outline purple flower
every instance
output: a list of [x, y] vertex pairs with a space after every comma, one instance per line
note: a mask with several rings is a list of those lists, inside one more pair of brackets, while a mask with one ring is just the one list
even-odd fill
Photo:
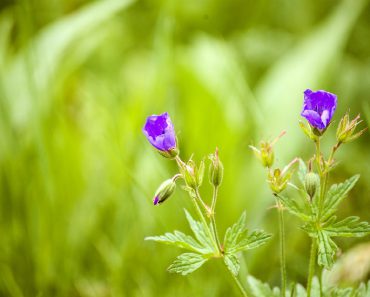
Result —
[[301, 115], [307, 119], [310, 125], [317, 129], [322, 130], [326, 129], [330, 122], [335, 111], [337, 104], [337, 95], [321, 90], [314, 92], [309, 89], [304, 92], [304, 100], [303, 109]]
[[167, 152], [176, 149], [176, 138], [174, 128], [167, 112], [160, 115], [153, 115], [148, 117], [146, 122], [143, 128], [143, 132], [151, 144], [158, 150], [163, 152]]

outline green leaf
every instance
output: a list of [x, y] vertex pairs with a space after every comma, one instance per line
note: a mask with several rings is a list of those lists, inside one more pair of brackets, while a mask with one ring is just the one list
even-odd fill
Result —
[[308, 213], [307, 215], [308, 209], [304, 206], [306, 205], [301, 205], [298, 203], [293, 199], [285, 197], [279, 194], [278, 196], [279, 200], [280, 200], [285, 208], [293, 215], [298, 217], [304, 221], [306, 221], [307, 222], [312, 220], [310, 215]]
[[180, 255], [179, 255], [172, 264], [168, 267], [168, 271], [172, 273], [178, 273], [182, 275], [186, 275], [194, 271], [203, 265], [208, 259], [203, 256], [199, 254], [193, 253], [184, 253]]
[[321, 296], [320, 290], [320, 286], [319, 279], [316, 277], [315, 276], [312, 280], [311, 295], [312, 296]]
[[334, 263], [334, 256], [338, 248], [334, 242], [327, 233], [323, 230], [319, 230], [317, 233], [318, 247], [318, 264], [325, 267], [326, 269], [330, 269]]
[[186, 235], [183, 233], [179, 231], [174, 231], [174, 233], [165, 233], [164, 235], [158, 236], [150, 236], [145, 238], [145, 240], [150, 240], [170, 245], [177, 246], [177, 247], [200, 253], [205, 254], [209, 253], [209, 250], [205, 248], [197, 242], [196, 241], [193, 237]]
[[226, 254], [224, 257], [224, 261], [228, 268], [231, 272], [233, 275], [237, 276], [239, 272], [240, 268], [240, 264], [239, 260], [236, 255], [232, 254]]
[[346, 197], [348, 193], [354, 186], [358, 180], [360, 176], [361, 175], [356, 175], [348, 179], [343, 183], [337, 184], [332, 185], [329, 190], [325, 199], [323, 209], [322, 216], [322, 220], [324, 220], [329, 217], [335, 212], [337, 207], [342, 200]]
[[298, 284], [296, 284], [293, 297], [307, 297], [307, 294], [305, 289], [302, 285]]
[[263, 231], [258, 230], [254, 231], [249, 235], [246, 226], [245, 228], [246, 215], [244, 211], [243, 213], [237, 222], [233, 226], [228, 228], [225, 235], [224, 242], [224, 249], [226, 254], [231, 254], [236, 253], [240, 251], [251, 249], [258, 247], [264, 244], [271, 238], [271, 234], [269, 234]]
[[239, 239], [244, 236], [242, 235], [248, 232], [248, 231], [245, 227], [246, 216], [245, 211], [244, 211], [237, 222], [226, 230], [224, 242], [224, 247], [226, 252], [229, 248], [230, 248], [234, 247]]
[[253, 231], [250, 235], [246, 234], [246, 237], [241, 239], [234, 247], [228, 247], [230, 248], [226, 251], [230, 253], [235, 253], [240, 251], [252, 249], [256, 248], [266, 243], [272, 236], [272, 235], [265, 232], [261, 230], [255, 230], [257, 231]]
[[248, 276], [247, 280], [251, 291], [254, 297], [279, 297], [280, 295], [280, 290], [277, 288], [271, 289], [269, 285], [264, 283], [257, 279], [251, 276]]
[[370, 226], [368, 222], [359, 222], [360, 218], [355, 216], [350, 216], [352, 217], [348, 217], [341, 221], [334, 223], [333, 223], [326, 227], [324, 227], [325, 232], [330, 236], [333, 237], [362, 237], [370, 234]]
[[236, 245], [237, 241], [243, 236], [243, 234], [247, 233], [247, 229], [245, 228], [246, 220], [246, 214], [244, 211], [241, 216], [237, 222], [232, 226], [228, 228], [225, 234], [224, 241], [224, 247], [225, 251], [227, 251]]
[[205, 253], [214, 253], [213, 243], [211, 238], [209, 238], [204, 225], [201, 222], [195, 221], [187, 210], [185, 210], [185, 214], [191, 228], [194, 234], [198, 241], [199, 241], [206, 251]]

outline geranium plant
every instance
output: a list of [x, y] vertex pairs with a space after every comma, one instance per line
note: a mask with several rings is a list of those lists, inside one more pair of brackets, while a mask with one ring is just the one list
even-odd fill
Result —
[[[286, 132], [282, 132], [274, 141], [262, 141], [259, 147], [250, 146], [267, 171], [267, 178], [279, 215], [280, 252], [281, 264], [281, 288], [272, 288], [249, 275], [246, 282], [239, 279], [240, 260], [241, 252], [261, 246], [269, 240], [272, 235], [260, 230], [249, 231], [246, 226], [246, 215], [244, 211], [236, 223], [229, 227], [222, 238], [218, 232], [215, 215], [218, 191], [223, 179], [224, 168], [217, 149], [209, 157], [208, 178], [213, 190], [208, 204], [201, 196], [199, 190], [202, 185], [205, 168], [204, 159], [198, 165], [191, 159], [187, 161], [181, 160], [176, 134], [168, 113], [149, 116], [143, 129], [145, 136], [161, 155], [176, 162], [178, 166], [178, 173], [160, 185], [153, 199], [153, 205], [160, 205], [173, 195], [177, 184], [181, 179], [194, 207], [197, 219], [193, 218], [189, 211], [185, 210], [185, 215], [195, 236], [187, 235], [179, 231], [158, 236], [146, 237], [146, 240], [152, 240], [175, 246], [187, 251], [177, 257], [167, 271], [186, 275], [201, 267], [205, 262], [215, 258], [221, 258], [243, 296], [283, 296], [309, 297], [314, 296], [370, 296], [370, 287], [363, 285], [355, 289], [350, 288], [346, 289], [330, 288], [321, 282], [321, 268], [330, 269], [333, 265], [338, 247], [333, 238], [338, 237], [360, 237], [370, 234], [370, 225], [353, 216], [338, 220], [336, 212], [339, 205], [346, 197], [359, 178], [358, 174], [341, 183], [329, 186], [329, 173], [336, 167], [335, 152], [344, 144], [354, 140], [363, 134], [366, 129], [356, 132], [356, 128], [361, 123], [359, 115], [351, 121], [347, 112], [340, 121], [336, 135], [336, 141], [327, 158], [321, 150], [320, 144], [325, 132], [331, 124], [337, 105], [337, 95], [321, 90], [317, 91], [305, 90], [304, 95], [304, 103], [301, 115], [307, 120], [308, 124], [300, 123], [302, 130], [314, 144], [315, 152], [308, 162], [296, 157], [282, 169], [274, 167], [274, 145]], [[301, 228], [312, 240], [306, 288], [298, 284], [287, 286], [284, 217], [285, 210], [302, 220]], [[294, 197], [289, 197], [284, 192], [289, 185], [297, 191]], [[297, 170], [300, 184], [293, 184], [292, 177]]]

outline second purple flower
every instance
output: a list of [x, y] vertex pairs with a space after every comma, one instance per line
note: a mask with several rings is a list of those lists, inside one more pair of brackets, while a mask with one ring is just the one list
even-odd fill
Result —
[[327, 92], [323, 90], [314, 91], [307, 89], [304, 93], [304, 100], [303, 109], [301, 115], [306, 118], [311, 126], [320, 130], [326, 129], [329, 124], [336, 109], [337, 103], [337, 95]]

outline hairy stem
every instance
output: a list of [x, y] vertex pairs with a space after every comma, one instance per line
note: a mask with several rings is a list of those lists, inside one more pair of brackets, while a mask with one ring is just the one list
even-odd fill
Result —
[[215, 216], [215, 209], [217, 200], [218, 192], [218, 188], [219, 187], [215, 186], [213, 191], [213, 195], [211, 208], [210, 215], [210, 219], [212, 226], [214, 234], [215, 239], [220, 251], [222, 252], [222, 248], [221, 243], [219, 239], [216, 223]]
[[217, 201], [218, 193], [218, 186], [214, 186], [213, 193], [213, 195], [211, 207], [212, 212], [216, 211], [215, 210], [216, 205]]
[[307, 297], [311, 297], [312, 280], [315, 273], [316, 262], [317, 244], [317, 243], [315, 238], [312, 238], [312, 240], [310, 256], [309, 271], [307, 283]]
[[284, 213], [283, 207], [278, 198], [276, 198], [277, 208], [278, 208], [279, 220], [280, 243], [280, 258], [281, 278], [281, 297], [285, 297], [286, 289], [286, 269], [285, 248], [285, 236], [284, 217]]
[[200, 208], [196, 199], [194, 198], [191, 199], [193, 203], [199, 218], [203, 224], [206, 231], [214, 246], [215, 250], [219, 255], [220, 253], [220, 251], [218, 246], [208, 225], [202, 212]]
[[240, 281], [237, 276], [232, 273], [228, 268], [226, 264], [224, 263], [228, 272], [229, 272], [237, 286], [239, 290], [243, 297], [248, 297], [248, 295], [246, 291]]

